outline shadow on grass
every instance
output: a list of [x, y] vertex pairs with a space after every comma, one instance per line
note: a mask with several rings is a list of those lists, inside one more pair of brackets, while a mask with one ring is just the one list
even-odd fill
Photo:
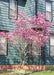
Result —
[[29, 75], [30, 73], [26, 74], [24, 75]]

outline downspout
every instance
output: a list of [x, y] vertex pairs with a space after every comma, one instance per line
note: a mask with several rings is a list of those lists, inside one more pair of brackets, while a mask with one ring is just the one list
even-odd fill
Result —
[[35, 0], [35, 15], [37, 15], [37, 0]]
[[45, 46], [43, 47], [41, 47], [41, 58], [43, 61], [43, 63], [41, 64], [45, 65], [46, 64], [45, 53]]

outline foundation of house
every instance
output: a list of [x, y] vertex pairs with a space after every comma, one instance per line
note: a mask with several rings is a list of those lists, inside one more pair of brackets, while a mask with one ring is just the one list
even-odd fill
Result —
[[[50, 67], [54, 66], [54, 65], [25, 65], [21, 68], [26, 69], [27, 69], [33, 72], [36, 71], [45, 71], [47, 66], [52, 66]], [[1, 70], [14, 69], [19, 69], [20, 67], [20, 65], [0, 65], [0, 72]]]

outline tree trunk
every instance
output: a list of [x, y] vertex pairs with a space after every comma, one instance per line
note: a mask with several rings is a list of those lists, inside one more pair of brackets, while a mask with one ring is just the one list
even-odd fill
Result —
[[20, 53], [20, 65], [22, 65], [22, 53]]

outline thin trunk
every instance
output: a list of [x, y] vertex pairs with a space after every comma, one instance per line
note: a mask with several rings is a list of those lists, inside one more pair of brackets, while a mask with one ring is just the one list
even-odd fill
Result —
[[20, 64], [19, 68], [22, 69], [22, 53], [20, 53]]
[[22, 65], [22, 53], [20, 53], [20, 65]]

